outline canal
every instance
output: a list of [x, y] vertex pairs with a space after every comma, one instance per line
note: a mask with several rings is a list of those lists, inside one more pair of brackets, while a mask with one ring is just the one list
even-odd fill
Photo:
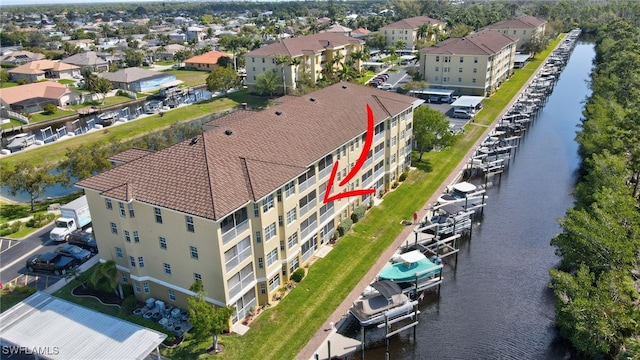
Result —
[[[591, 94], [587, 82], [589, 78], [595, 51], [592, 43], [578, 42], [548, 102], [528, 130], [506, 172], [487, 189], [488, 198], [483, 217], [474, 227], [471, 239], [461, 245], [457, 266], [449, 258], [443, 272], [443, 281], [439, 295], [435, 292], [426, 297], [420, 304], [420, 322], [417, 328], [417, 340], [413, 340], [412, 329], [390, 339], [389, 348], [390, 359], [563, 359], [572, 357], [568, 346], [558, 339], [554, 325], [554, 299], [549, 287], [549, 269], [558, 265], [559, 260], [550, 244], [550, 240], [561, 230], [558, 221], [573, 204], [572, 194], [579, 164], [578, 147], [574, 139], [580, 119], [584, 100]], [[385, 343], [364, 353], [366, 359], [385, 359]]]

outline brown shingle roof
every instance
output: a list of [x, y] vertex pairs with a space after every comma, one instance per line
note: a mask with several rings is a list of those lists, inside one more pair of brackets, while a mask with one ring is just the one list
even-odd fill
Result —
[[108, 160], [113, 161], [126, 163], [131, 161], [136, 160], [142, 157], [153, 153], [154, 151], [146, 149], [132, 148], [127, 150], [126, 150], [114, 155], [110, 156]]
[[128, 201], [125, 193], [134, 194], [135, 199], [142, 202], [210, 219], [220, 219], [250, 201], [257, 201], [306, 171], [307, 167], [357, 136], [363, 134], [367, 129], [366, 104], [370, 104], [376, 124], [386, 119], [388, 113], [397, 114], [410, 107], [415, 99], [407, 96], [349, 83], [340, 83], [259, 112], [239, 112], [247, 117], [241, 118], [235, 113], [220, 118], [208, 124], [215, 123], [216, 127], [197, 137], [198, 141], [187, 140], [163, 150], [150, 154], [76, 183], [79, 187], [96, 190], [107, 196]]
[[486, 26], [485, 29], [524, 29], [529, 28], [534, 29], [546, 23], [546, 20], [541, 20], [535, 17], [529, 15], [525, 15], [515, 19], [511, 19], [505, 20]]
[[418, 29], [424, 24], [428, 23], [432, 25], [445, 25], [445, 23], [441, 21], [425, 16], [416, 16], [418, 17], [407, 18], [390, 24], [380, 28], [381, 30], [388, 29]]
[[452, 54], [465, 55], [489, 55], [494, 54], [510, 44], [518, 41], [518, 38], [498, 32], [489, 30], [484, 30], [474, 33], [462, 38], [451, 38], [441, 42], [432, 47], [424, 48], [420, 51], [429, 54], [441, 54], [448, 55]]
[[306, 36], [290, 38], [268, 45], [252, 51], [245, 54], [245, 56], [275, 56], [280, 55], [299, 56], [310, 53], [318, 53], [328, 48], [333, 48], [350, 44], [363, 44], [362, 40], [344, 36], [343, 34], [335, 33], [319, 33]]

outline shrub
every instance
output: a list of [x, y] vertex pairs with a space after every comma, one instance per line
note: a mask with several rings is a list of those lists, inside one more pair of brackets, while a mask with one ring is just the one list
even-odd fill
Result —
[[399, 185], [399, 184], [397, 181], [393, 183], [392, 186], [393, 189], [397, 188]]
[[340, 236], [344, 236], [352, 226], [353, 222], [350, 218], [348, 218], [344, 220], [338, 225], [337, 230]]
[[405, 171], [401, 173], [399, 177], [399, 181], [401, 182], [405, 181], [408, 176], [408, 172], [406, 171]]
[[1, 229], [0, 230], [0, 236], [5, 236], [16, 233], [17, 232], [22, 228], [23, 224], [21, 221], [15, 221], [10, 225], [5, 228]]
[[306, 273], [304, 269], [302, 268], [298, 268], [298, 269], [294, 271], [290, 277], [291, 280], [297, 283], [299, 283], [304, 277]]
[[49, 103], [50, 104], [46, 104], [43, 109], [45, 114], [54, 114], [57, 110], [57, 106], [53, 104]]
[[133, 296], [134, 294], [133, 286], [130, 284], [122, 284], [123, 294], [126, 297]]
[[136, 309], [138, 305], [136, 297], [132, 295], [126, 297], [125, 298], [122, 303], [120, 308], [120, 312], [121, 316], [126, 316], [130, 314]]
[[32, 219], [31, 219], [26, 222], [26, 226], [32, 228], [40, 228], [52, 221], [55, 216], [54, 214], [47, 214], [43, 212], [38, 212], [33, 215]]
[[352, 223], [357, 223], [364, 215], [366, 211], [366, 208], [363, 206], [357, 206], [359, 207], [355, 208], [351, 215], [351, 220], [354, 222]]

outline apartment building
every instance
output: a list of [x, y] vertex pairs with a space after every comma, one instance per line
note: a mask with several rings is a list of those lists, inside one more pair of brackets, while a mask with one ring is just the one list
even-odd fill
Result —
[[[266, 71], [274, 71], [285, 78], [286, 89], [295, 89], [299, 78], [305, 74], [309, 75], [312, 81], [317, 82], [322, 76], [322, 70], [328, 66], [333, 70], [339, 70], [353, 54], [363, 50], [364, 41], [337, 33], [330, 33], [327, 32], [285, 39], [249, 52], [245, 54], [246, 84], [250, 90], [254, 91], [257, 75]], [[289, 56], [293, 61], [283, 64], [278, 64], [278, 56]], [[356, 70], [360, 71], [362, 64], [362, 59], [352, 59]], [[284, 92], [282, 85], [279, 89]]]
[[517, 39], [513, 36], [490, 30], [484, 30], [461, 38], [451, 38], [437, 44], [436, 46], [422, 49], [420, 53], [420, 61], [419, 66], [424, 78], [431, 87], [453, 90], [459, 95], [490, 96], [513, 72]]
[[487, 26], [483, 29], [498, 31], [518, 38], [517, 48], [520, 48], [523, 43], [525, 43], [535, 37], [545, 35], [546, 20], [541, 20], [535, 17], [529, 15], [526, 15], [513, 19], [504, 20]]
[[[332, 194], [357, 189], [375, 189], [377, 194], [390, 188], [397, 178], [410, 164], [413, 111], [422, 101], [411, 97], [346, 82], [342, 82], [301, 97], [287, 97], [281, 104], [260, 112], [241, 110], [215, 120], [203, 134], [156, 152], [131, 150], [115, 157], [121, 165], [75, 184], [85, 190], [94, 221], [93, 228], [100, 250], [101, 260], [113, 260], [117, 263], [119, 281], [132, 284], [139, 300], [154, 297], [175, 306], [186, 307], [190, 284], [201, 280], [210, 302], [220, 306], [230, 305], [237, 308], [231, 323], [239, 324], [252, 307], [273, 302], [274, 297], [296, 269], [308, 263], [321, 245], [329, 241], [339, 223], [349, 217], [357, 206], [368, 204], [372, 195], [350, 197], [324, 203], [325, 194], [334, 163], [339, 165]], [[344, 187], [338, 185], [351, 171], [363, 151], [367, 129], [367, 104], [372, 110], [374, 121], [374, 140], [363, 166]]]
[[[443, 31], [447, 23], [425, 16], [419, 16], [401, 20], [380, 28], [379, 32], [385, 36], [387, 46], [395, 46], [398, 40], [401, 40], [406, 44], [404, 49], [415, 50], [417, 40], [421, 37], [427, 38], [431, 41], [435, 41], [438, 33]], [[421, 30], [424, 25], [425, 27]]]

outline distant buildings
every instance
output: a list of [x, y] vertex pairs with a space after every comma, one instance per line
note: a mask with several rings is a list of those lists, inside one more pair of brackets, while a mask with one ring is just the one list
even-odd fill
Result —
[[57, 106], [65, 106], [79, 103], [81, 99], [81, 94], [71, 90], [59, 83], [50, 81], [44, 81], [23, 85], [0, 89], [0, 106], [21, 113], [30, 113], [42, 111], [47, 104], [53, 104]]
[[62, 59], [61, 62], [69, 64], [75, 65], [83, 69], [87, 68], [94, 72], [101, 72], [108, 71], [109, 67], [109, 62], [103, 57], [99, 56], [96, 52], [92, 51], [87, 51], [87, 52], [76, 54], [66, 58]]
[[195, 70], [211, 71], [218, 67], [218, 60], [222, 57], [226, 57], [233, 60], [233, 55], [217, 51], [211, 51], [204, 54], [195, 56], [185, 60], [185, 68]]
[[8, 71], [11, 81], [17, 81], [24, 79], [30, 82], [35, 82], [46, 79], [69, 79], [80, 76], [80, 68], [77, 66], [58, 61], [46, 60], [38, 60], [29, 62], [9, 70]]
[[[446, 23], [426, 16], [418, 16], [401, 20], [380, 28], [378, 32], [385, 36], [387, 46], [394, 46], [399, 40], [403, 41], [405, 45], [404, 49], [414, 50], [418, 39], [420, 35], [431, 41], [435, 40], [438, 33], [444, 30]], [[421, 34], [421, 29], [422, 27], [425, 33]]]
[[537, 36], [541, 37], [545, 35], [546, 20], [541, 20], [535, 17], [526, 15], [513, 19], [504, 20], [487, 26], [483, 29], [487, 29], [501, 32], [504, 34], [510, 35], [518, 38], [517, 48], [519, 48], [528, 41]]
[[134, 68], [125, 68], [112, 73], [108, 72], [99, 74], [99, 76], [105, 78], [113, 83], [114, 88], [126, 90], [138, 93], [153, 91], [171, 85], [178, 85], [175, 75], [133, 67]]

